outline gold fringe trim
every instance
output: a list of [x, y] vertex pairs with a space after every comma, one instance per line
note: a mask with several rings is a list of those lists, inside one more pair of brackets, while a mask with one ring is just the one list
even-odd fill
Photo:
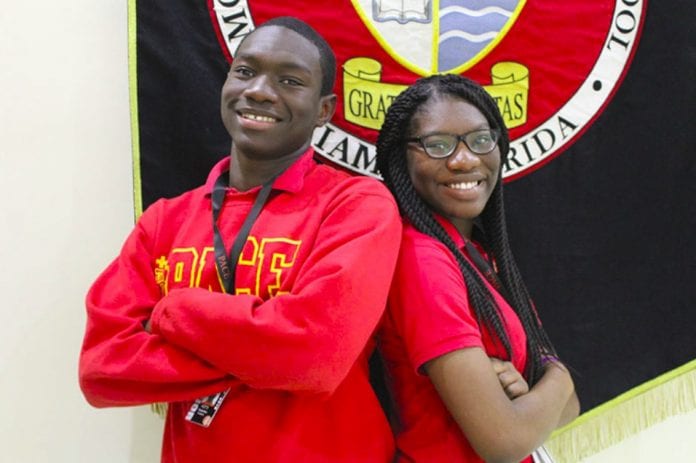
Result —
[[576, 463], [587, 457], [595, 454], [672, 416], [689, 412], [696, 409], [696, 359], [680, 367], [643, 384], [583, 414], [566, 426], [554, 432], [544, 445], [551, 452], [557, 463]]
[[152, 403], [154, 404], [150, 404], [151, 411], [155, 414], [159, 415], [163, 420], [166, 416], [168, 407], [168, 403]]

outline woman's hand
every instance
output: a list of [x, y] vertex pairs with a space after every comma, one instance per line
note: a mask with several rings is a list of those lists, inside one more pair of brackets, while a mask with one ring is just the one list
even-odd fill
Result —
[[510, 400], [512, 400], [521, 395], [525, 394], [530, 391], [528, 384], [520, 373], [516, 369], [511, 362], [502, 360], [494, 357], [490, 357], [490, 361], [503, 389]]

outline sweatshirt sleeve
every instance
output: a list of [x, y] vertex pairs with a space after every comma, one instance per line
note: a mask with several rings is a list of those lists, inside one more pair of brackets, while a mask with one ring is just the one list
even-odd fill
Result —
[[153, 273], [151, 240], [147, 231], [149, 224], [156, 223], [158, 204], [154, 204], [142, 217], [126, 241], [120, 254], [97, 279], [86, 296], [87, 324], [79, 361], [79, 379], [81, 388], [88, 402], [96, 407], [133, 405], [157, 402], [168, 402], [195, 398], [223, 390], [234, 382], [229, 376], [180, 346], [173, 345], [161, 336], [146, 332], [142, 323], [150, 318], [153, 308], [162, 295]]
[[366, 347], [386, 307], [386, 300], [398, 253], [402, 225], [395, 202], [384, 186], [377, 184], [380, 188], [357, 194], [347, 188], [331, 201], [311, 251], [289, 293], [264, 300], [252, 295], [231, 295], [190, 288], [172, 291], [155, 306], [152, 319], [153, 331], [169, 342], [200, 357], [252, 387], [313, 392], [332, 392], [346, 376]]

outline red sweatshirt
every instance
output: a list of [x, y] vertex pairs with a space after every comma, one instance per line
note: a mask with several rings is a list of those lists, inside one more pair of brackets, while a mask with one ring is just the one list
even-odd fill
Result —
[[[384, 309], [399, 248], [401, 225], [396, 204], [384, 186], [373, 178], [351, 176], [315, 162], [311, 148], [275, 181], [272, 195], [252, 227], [236, 269], [236, 295], [225, 294], [215, 266], [210, 195], [217, 176], [229, 168], [229, 157], [214, 167], [205, 185], [173, 199], [157, 201], [145, 211], [114, 262], [99, 276], [87, 295], [87, 327], [80, 359], [80, 385], [89, 403], [99, 407], [169, 402], [162, 454], [162, 462], [389, 462], [393, 454], [392, 434], [369, 383], [367, 359], [374, 346], [373, 334]], [[218, 224], [228, 250], [260, 189], [243, 192], [228, 189]], [[229, 394], [208, 429], [184, 420], [194, 399], [230, 388]], [[152, 335], [144, 330], [143, 322], [150, 319]]]

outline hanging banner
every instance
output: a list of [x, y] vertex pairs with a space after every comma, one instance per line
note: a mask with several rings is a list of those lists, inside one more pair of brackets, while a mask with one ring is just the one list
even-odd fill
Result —
[[354, 0], [277, 2], [268, 0], [199, 0], [131, 1], [131, 67], [136, 204], [139, 211], [161, 197], [172, 197], [203, 183], [212, 164], [229, 153], [230, 141], [219, 117], [219, 92], [239, 42], [259, 24], [275, 16], [293, 15], [307, 21], [325, 37], [336, 53], [338, 107], [331, 123], [315, 131], [313, 145], [322, 160], [354, 174], [377, 176], [374, 143], [385, 113], [397, 93], [418, 78], [436, 73], [459, 73], [478, 81], [496, 98], [511, 134], [511, 154], [504, 168], [508, 219], [514, 250], [544, 323], [559, 351], [576, 372], [577, 390], [586, 411], [696, 358], [696, 299], [693, 231], [696, 227], [695, 165], [692, 154], [696, 140], [690, 117], [694, 103], [692, 79], [696, 63], [692, 43], [686, 43], [696, 5], [683, 0], [647, 6], [646, 0], [567, 1], [547, 0]]

